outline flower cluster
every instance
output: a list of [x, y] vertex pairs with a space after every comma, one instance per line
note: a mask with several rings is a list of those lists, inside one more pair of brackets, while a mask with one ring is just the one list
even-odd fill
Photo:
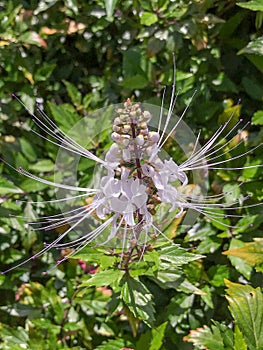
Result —
[[[61, 227], [67, 224], [70, 227], [51, 243], [45, 245], [43, 249], [32, 257], [16, 266], [20, 266], [26, 262], [41, 255], [52, 248], [62, 249], [71, 248], [71, 252], [65, 259], [72, 255], [92, 242], [96, 245], [106, 243], [117, 237], [122, 243], [120, 256], [121, 260], [125, 253], [127, 263], [134, 255], [141, 258], [147, 247], [149, 237], [163, 234], [160, 227], [156, 222], [156, 213], [161, 205], [167, 205], [170, 212], [174, 218], [182, 217], [189, 208], [200, 214], [204, 214], [215, 221], [220, 221], [226, 214], [221, 210], [230, 211], [240, 208], [246, 197], [242, 197], [230, 203], [223, 201], [226, 194], [208, 195], [202, 195], [197, 191], [190, 192], [186, 190], [189, 179], [187, 173], [197, 171], [207, 173], [209, 169], [245, 169], [241, 168], [226, 167], [224, 164], [253, 152], [259, 145], [242, 154], [236, 155], [231, 158], [222, 159], [222, 157], [238, 147], [244, 140], [240, 136], [238, 142], [232, 143], [233, 138], [232, 134], [236, 132], [241, 135], [247, 124], [241, 128], [242, 119], [233, 127], [229, 128], [231, 118], [215, 132], [211, 139], [201, 147], [198, 142], [198, 136], [190, 154], [185, 161], [179, 164], [169, 156], [161, 156], [163, 147], [176, 131], [190, 105], [187, 106], [179, 119], [174, 120], [173, 111], [176, 99], [173, 88], [169, 109], [165, 112], [162, 104], [157, 124], [153, 130], [150, 124], [152, 116], [150, 112], [144, 109], [140, 103], [132, 103], [129, 99], [115, 111], [111, 136], [113, 142], [103, 160], [77, 143], [74, 139], [62, 132], [46, 114], [38, 107], [37, 114], [33, 114], [33, 119], [36, 125], [45, 132], [46, 136], [34, 130], [31, 131], [44, 138], [50, 142], [74, 154], [94, 161], [104, 169], [104, 174], [100, 179], [97, 187], [89, 188], [53, 182], [36, 176], [20, 168], [20, 172], [30, 178], [55, 187], [78, 193], [69, 199], [84, 200], [85, 204], [65, 212], [44, 218], [42, 223], [45, 230]], [[67, 236], [87, 219], [91, 220], [96, 225], [87, 226], [87, 230], [77, 238], [68, 242], [62, 242]], [[67, 202], [69, 197], [65, 196], [52, 202]], [[106, 233], [106, 239], [101, 243], [95, 242]], [[220, 140], [220, 136], [224, 136], [224, 141]], [[262, 165], [253, 165], [248, 167], [257, 167]]]
[[178, 191], [173, 187], [171, 183], [178, 180], [185, 186], [188, 182], [187, 176], [172, 159], [162, 161], [158, 155], [159, 151], [158, 144], [160, 137], [159, 133], [155, 131], [149, 131], [148, 123], [151, 118], [151, 114], [147, 111], [143, 111], [138, 103], [132, 104], [129, 98], [124, 104], [124, 108], [117, 109], [117, 116], [114, 120], [112, 138], [114, 142], [106, 154], [105, 158], [108, 174], [101, 179], [99, 192], [94, 198], [91, 207], [95, 209], [98, 217], [103, 220], [108, 215], [113, 215], [114, 219], [114, 229], [109, 239], [116, 234], [118, 225], [124, 226], [126, 231], [132, 231], [131, 238], [138, 241], [141, 231], [148, 232], [153, 223], [153, 215], [156, 211], [156, 206], [161, 202], [171, 204], [171, 210], [181, 208], [178, 215], [182, 215], [183, 207], [179, 200]]

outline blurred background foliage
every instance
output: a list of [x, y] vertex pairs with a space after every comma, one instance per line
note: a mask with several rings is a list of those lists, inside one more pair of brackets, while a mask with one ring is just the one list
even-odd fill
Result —
[[[180, 114], [197, 88], [197, 94], [185, 117], [185, 122], [194, 130], [202, 129], [201, 142], [208, 137], [236, 110], [236, 117], [253, 122], [247, 133], [250, 148], [262, 142], [263, 101], [263, 6], [261, 0], [242, 1], [226, 0], [145, 0], [129, 1], [107, 0], [23, 1], [0, 1], [0, 147], [3, 159], [17, 168], [21, 166], [52, 180], [57, 148], [29, 132], [34, 127], [29, 112], [10, 96], [17, 93], [31, 113], [38, 102], [63, 130], [67, 131], [80, 119], [100, 107], [122, 102], [129, 97], [133, 100], [160, 105], [164, 86], [170, 86], [173, 81], [173, 52], [176, 56], [178, 101], [175, 111]], [[171, 266], [167, 269], [160, 256], [159, 275], [156, 279], [156, 256], [149, 254], [148, 265], [138, 266], [129, 279], [111, 268], [112, 260], [95, 251], [89, 251], [84, 264], [82, 255], [61, 265], [45, 276], [41, 273], [53, 267], [61, 252], [50, 252], [41, 258], [0, 277], [0, 348], [5, 350], [28, 349], [106, 349], [118, 350], [124, 348], [157, 350], [162, 349], [263, 349], [262, 311], [263, 263], [262, 224], [263, 218], [262, 207], [244, 208], [241, 218], [227, 219], [226, 223], [233, 225], [232, 229], [207, 219], [201, 219], [187, 232], [172, 227], [174, 241], [196, 253], [206, 255], [202, 260], [183, 254], [185, 259], [180, 265], [169, 256]], [[54, 199], [54, 191], [48, 186], [23, 177], [2, 162], [0, 169], [1, 220], [0, 235], [0, 263], [2, 271], [41, 250], [44, 241], [50, 241], [57, 233], [29, 229], [25, 222], [34, 220], [36, 216], [55, 214], [52, 204], [44, 206], [41, 201]], [[210, 175], [211, 193], [255, 193], [248, 203], [262, 202], [262, 170], [256, 168], [237, 172], [217, 171]], [[262, 163], [262, 147], [245, 159], [239, 160], [239, 166]], [[99, 156], [108, 141], [102, 135], [93, 149]], [[246, 296], [250, 296], [252, 316], [247, 313]], [[229, 294], [226, 299], [224, 278], [231, 281], [226, 282]], [[247, 333], [245, 327], [257, 325]], [[236, 305], [237, 295], [241, 314]], [[235, 185], [244, 182], [241, 188]]]

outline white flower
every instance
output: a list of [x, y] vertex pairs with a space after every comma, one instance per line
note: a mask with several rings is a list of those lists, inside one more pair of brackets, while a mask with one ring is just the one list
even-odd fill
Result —
[[[34, 175], [21, 168], [20, 172], [28, 177], [49, 185], [78, 193], [69, 199], [81, 199], [87, 201], [83, 206], [55, 215], [44, 218], [45, 224], [43, 229], [47, 230], [68, 224], [71, 226], [50, 244], [46, 244], [44, 249], [28, 260], [39, 256], [52, 248], [60, 249], [68, 247], [75, 249], [69, 256], [93, 242], [105, 232], [110, 232], [101, 245], [119, 236], [124, 242], [122, 246], [132, 257], [135, 247], [141, 256], [146, 248], [149, 233], [158, 234], [162, 232], [155, 222], [159, 206], [163, 204], [168, 206], [167, 212], [174, 213], [174, 217], [181, 217], [188, 209], [192, 209], [216, 221], [226, 215], [221, 213], [222, 209], [229, 210], [240, 208], [239, 200], [229, 203], [223, 202], [224, 194], [212, 196], [207, 196], [196, 190], [192, 192], [186, 191], [189, 180], [188, 173], [198, 170], [206, 174], [209, 169], [240, 169], [224, 167], [230, 159], [223, 159], [219, 158], [226, 153], [225, 148], [229, 146], [228, 152], [237, 148], [243, 140], [233, 146], [231, 142], [232, 138], [223, 143], [218, 139], [225, 134], [228, 138], [233, 131], [238, 129], [242, 121], [226, 133], [230, 121], [221, 126], [208, 142], [203, 147], [197, 147], [198, 137], [192, 148], [192, 154], [182, 163], [162, 154], [162, 148], [172, 136], [186, 113], [189, 104], [179, 119], [173, 122], [173, 110], [176, 99], [173, 87], [172, 98], [166, 115], [162, 106], [158, 122], [154, 130], [150, 130], [151, 112], [143, 109], [140, 103], [133, 103], [128, 99], [123, 106], [117, 109], [113, 124], [111, 137], [113, 142], [103, 160], [80, 145], [72, 138], [64, 134], [42, 110], [37, 110], [39, 116], [33, 115], [35, 124], [51, 137], [48, 141], [76, 155], [92, 160], [101, 166], [107, 174], [101, 177], [96, 188], [87, 188], [78, 186], [52, 182]], [[66, 243], [61, 243], [65, 237], [88, 219], [96, 223], [97, 227], [86, 231], [76, 239]], [[252, 152], [262, 145], [258, 145], [249, 151], [239, 155], [234, 156], [231, 160], [237, 159]], [[69, 198], [65, 197], [53, 201], [58, 203], [67, 202]], [[45, 138], [42, 134], [32, 130], [36, 134]]]

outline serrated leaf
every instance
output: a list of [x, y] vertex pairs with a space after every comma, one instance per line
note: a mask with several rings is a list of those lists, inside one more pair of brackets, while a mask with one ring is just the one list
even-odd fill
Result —
[[28, 336], [28, 335], [25, 329], [19, 326], [17, 329], [12, 329], [11, 327], [5, 326], [2, 328], [1, 329], [1, 338], [5, 339], [11, 346], [11, 344], [15, 345], [17, 344], [21, 345], [21, 348], [19, 349], [21, 349], [23, 345], [24, 350], [25, 349], [27, 348]]
[[137, 318], [141, 319], [150, 327], [152, 327], [155, 319], [154, 314], [155, 311], [153, 305], [152, 299], [152, 295], [150, 292], [140, 281], [133, 278], [126, 274], [121, 281], [121, 295], [123, 300], [125, 304], [133, 314]]
[[168, 322], [165, 322], [161, 324], [161, 325], [156, 328], [152, 329], [152, 338], [149, 350], [159, 350], [161, 347], [163, 343], [163, 340], [166, 327]]
[[235, 329], [234, 338], [234, 350], [247, 350], [247, 345], [240, 330], [238, 326], [236, 325]]
[[182, 248], [177, 245], [169, 245], [165, 247], [163, 247], [160, 251], [160, 260], [163, 262], [168, 262], [173, 264], [174, 267], [174, 265], [179, 266], [204, 257], [204, 256], [197, 254], [193, 254]]
[[252, 1], [244, 2], [240, 2], [235, 5], [237, 5], [243, 8], [246, 8], [253, 11], [263, 11], [263, 5], [261, 0], [250, 0]]
[[195, 347], [196, 346], [206, 349], [213, 350], [225, 350], [224, 341], [223, 343], [223, 338], [220, 331], [216, 326], [212, 326], [211, 329], [207, 326], [206, 325], [202, 327], [204, 328], [199, 328], [195, 330], [192, 330], [188, 336], [184, 338], [187, 341], [193, 343]]
[[174, 288], [172, 289], [177, 289], [182, 282], [183, 282], [184, 278], [182, 275], [182, 271], [180, 274], [180, 271], [160, 270], [162, 271], [158, 271], [157, 279], [155, 276], [153, 279], [161, 288], [165, 289], [169, 289]]
[[117, 281], [120, 281], [123, 276], [125, 272], [121, 270], [109, 269], [107, 270], [99, 271], [94, 274], [90, 279], [82, 283], [81, 286], [94, 286], [98, 287], [105, 286], [109, 286]]
[[235, 321], [238, 326], [251, 350], [258, 350], [263, 349], [263, 329], [262, 325], [263, 317], [263, 295], [259, 287], [255, 289], [248, 285], [243, 285], [231, 282], [226, 279], [225, 283], [227, 287], [227, 295], [226, 297], [229, 303], [229, 309]]
[[228, 251], [223, 252], [224, 255], [229, 255], [233, 256], [238, 257], [244, 260], [248, 265], [253, 266], [258, 265], [263, 263], [263, 238], [254, 238], [254, 242], [246, 243], [242, 247], [226, 250]]

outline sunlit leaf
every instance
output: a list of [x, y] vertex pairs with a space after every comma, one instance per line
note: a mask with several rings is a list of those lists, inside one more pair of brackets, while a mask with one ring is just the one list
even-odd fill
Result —
[[234, 350], [247, 350], [248, 348], [244, 338], [238, 326], [236, 324], [235, 328], [234, 339]]
[[106, 11], [107, 16], [108, 20], [112, 19], [113, 14], [117, 3], [117, 0], [104, 0]]
[[259, 287], [255, 289], [249, 285], [243, 285], [231, 282], [226, 280], [225, 283], [228, 289], [226, 290], [228, 295], [226, 297], [229, 303], [229, 308], [232, 315], [235, 321], [238, 326], [251, 350], [258, 350], [263, 348], [263, 329], [262, 325], [263, 315], [263, 295]]
[[173, 264], [173, 266], [179, 266], [204, 257], [204, 256], [197, 254], [190, 253], [186, 250], [178, 246], [174, 245], [165, 246], [167, 247], [163, 247], [160, 255], [160, 259], [163, 263], [168, 262]]
[[168, 322], [165, 322], [163, 323], [155, 329], [154, 327], [152, 330], [152, 336], [151, 343], [149, 349], [150, 350], [159, 350], [161, 347], [163, 343], [163, 341], [165, 330], [167, 326]]
[[206, 349], [213, 350], [224, 350], [226, 349], [224, 345], [223, 337], [218, 327], [212, 325], [211, 330], [208, 326], [204, 326], [195, 330], [192, 330], [189, 335], [185, 338], [185, 340], [192, 343], [196, 346]]
[[[258, 55], [263, 56], [263, 37], [259, 37], [261, 38], [258, 38], [253, 41], [249, 42], [249, 44], [238, 52], [238, 54], [254, 54]], [[263, 8], [263, 5], [262, 6]]]
[[252, 124], [257, 125], [263, 125], [263, 110], [258, 110], [260, 111], [255, 112], [252, 118]]
[[248, 264], [251, 266], [254, 266], [259, 264], [263, 264], [263, 238], [254, 238], [254, 242], [246, 243], [241, 247], [228, 250], [222, 253], [225, 255], [229, 255], [237, 257], [242, 259]]
[[146, 287], [146, 286], [142, 284], [139, 280], [133, 278], [126, 274], [123, 277], [121, 281], [121, 295], [123, 300], [125, 304], [130, 310], [136, 318], [142, 319], [149, 327], [152, 327], [155, 319], [154, 315], [155, 311], [152, 299], [152, 295]]
[[[249, 279], [250, 275], [252, 271], [252, 267], [247, 264], [242, 258], [228, 254], [227, 254], [232, 264], [237, 270], [238, 271], [248, 279]], [[244, 246], [244, 242], [240, 240], [233, 238], [230, 243], [229, 250], [229, 251], [234, 250], [237, 248], [243, 247]], [[223, 255], [225, 253], [224, 251]]]
[[94, 274], [91, 278], [81, 284], [81, 286], [92, 286], [92, 285], [97, 287], [104, 286], [109, 286], [116, 282], [116, 281], [120, 281], [124, 274], [124, 271], [120, 270], [117, 270], [110, 269], [103, 271], [99, 271]]
[[253, 11], [263, 11], [263, 5], [261, 0], [250, 0], [252, 1], [244, 2], [238, 2], [237, 5], [241, 7], [246, 8]]
[[141, 24], [148, 26], [149, 26], [157, 22], [158, 18], [155, 14], [148, 12], [143, 12], [141, 16]]

